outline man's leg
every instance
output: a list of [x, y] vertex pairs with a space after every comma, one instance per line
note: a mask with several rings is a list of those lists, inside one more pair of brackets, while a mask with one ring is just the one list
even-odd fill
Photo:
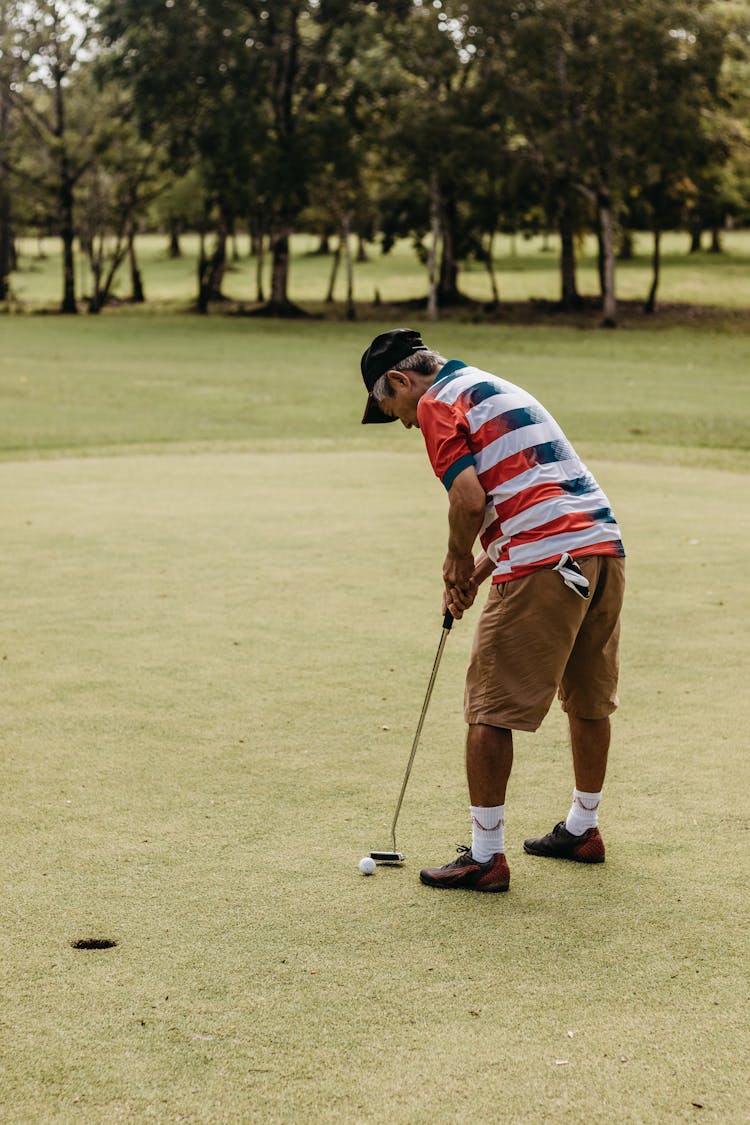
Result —
[[586, 792], [598, 792], [602, 790], [606, 771], [610, 737], [611, 726], [609, 717], [594, 720], [584, 719], [568, 713], [576, 789]]
[[507, 785], [513, 763], [513, 745], [512, 730], [480, 724], [469, 724], [466, 743], [466, 768], [470, 799], [473, 806], [491, 807], [504, 805]]
[[610, 738], [610, 721], [608, 717], [600, 719], [584, 719], [568, 712], [575, 782], [572, 806], [565, 821], [561, 821], [547, 836], [527, 839], [524, 843], [526, 853], [553, 858], [569, 859], [587, 863], [604, 862], [605, 850], [598, 828], [598, 812], [606, 770]]
[[482, 724], [469, 724], [466, 742], [466, 766], [471, 805], [472, 829], [472, 845], [470, 850], [463, 849], [460, 858], [440, 868], [425, 868], [420, 873], [421, 881], [434, 887], [451, 887], [484, 891], [504, 891], [508, 889], [510, 876], [504, 853], [504, 809], [506, 789], [513, 762], [513, 743], [511, 730]]
[[568, 712], [575, 781], [572, 804], [565, 822], [565, 828], [576, 840], [572, 841], [574, 846], [590, 829], [598, 829], [598, 813], [606, 770], [610, 738], [610, 721], [608, 717], [596, 720], [580, 718]]

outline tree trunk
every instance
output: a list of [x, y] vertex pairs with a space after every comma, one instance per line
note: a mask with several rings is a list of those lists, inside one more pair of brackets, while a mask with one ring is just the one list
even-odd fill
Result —
[[691, 224], [691, 237], [690, 254], [700, 252], [702, 248], [701, 243], [703, 228], [700, 218], [695, 218]]
[[360, 234], [358, 236], [356, 262], [360, 263], [364, 263], [368, 261], [368, 257], [366, 249], [366, 239]]
[[[286, 5], [269, 5], [273, 27], [277, 18], [284, 26], [284, 34], [277, 38], [271, 84], [271, 105], [279, 155], [288, 169], [297, 167], [295, 130], [296, 124], [295, 94], [299, 78], [300, 24], [304, 4], [295, 3]], [[304, 315], [303, 310], [293, 304], [288, 297], [290, 254], [289, 240], [293, 222], [298, 212], [298, 185], [286, 174], [280, 177], [274, 198], [274, 214], [270, 239], [272, 256], [271, 292], [269, 301], [262, 311], [268, 315], [287, 317]]]
[[320, 236], [319, 244], [314, 253], [320, 256], [328, 256], [330, 253], [330, 232], [326, 229]]
[[99, 245], [97, 250], [95, 240], [91, 239], [91, 247], [90, 258], [93, 281], [93, 289], [89, 301], [88, 311], [92, 314], [98, 314], [109, 299], [116, 274], [126, 255], [128, 248], [125, 236], [123, 220], [116, 235], [116, 242], [109, 261], [109, 265], [103, 281], [105, 254], [105, 237], [103, 233], [99, 236]]
[[495, 233], [494, 229], [489, 232], [488, 247], [485, 260], [488, 272], [492, 296], [492, 307], [497, 308], [500, 302], [499, 294], [493, 260], [494, 254], [494, 241]]
[[622, 261], [629, 261], [633, 259], [634, 253], [634, 249], [633, 236], [631, 231], [623, 227], [620, 233], [618, 252], [618, 258]]
[[13, 266], [13, 241], [11, 221], [11, 200], [8, 184], [8, 170], [4, 153], [4, 139], [8, 133], [10, 109], [4, 91], [0, 88], [0, 301], [6, 301], [10, 294], [10, 276]]
[[179, 218], [175, 216], [170, 216], [168, 221], [169, 223], [169, 240], [168, 255], [171, 260], [182, 258], [182, 253], [179, 239], [181, 231], [181, 222]]
[[61, 236], [63, 244], [63, 297], [60, 311], [64, 314], [76, 314], [78, 310], [75, 293], [74, 240], [75, 235], [73, 221], [73, 190], [67, 167], [67, 159], [64, 155], [61, 160], [61, 180], [59, 198], [61, 222]]
[[206, 248], [205, 231], [202, 226], [199, 235], [199, 251], [197, 268], [198, 280], [198, 291], [196, 305], [196, 311], [200, 314], [205, 316], [208, 312], [208, 286], [209, 260], [206, 254]]
[[719, 228], [712, 228], [711, 233], [711, 243], [709, 252], [715, 254], [721, 254], [723, 251], [721, 243]]
[[610, 192], [606, 189], [600, 192], [599, 201], [599, 227], [601, 235], [603, 289], [602, 294], [603, 312], [602, 327], [616, 327], [617, 321], [617, 309], [615, 289], [614, 219]]
[[262, 257], [264, 250], [264, 241], [263, 226], [256, 214], [252, 214], [248, 220], [248, 226], [250, 237], [250, 256], [257, 257]]
[[201, 315], [206, 315], [210, 301], [220, 301], [224, 299], [221, 290], [222, 281], [226, 267], [226, 246], [228, 234], [228, 225], [226, 215], [221, 210], [216, 231], [216, 238], [212, 255], [208, 257], [205, 250], [205, 237], [203, 229], [201, 233], [198, 267], [198, 292], [196, 308]]
[[306, 315], [302, 309], [291, 301], [288, 296], [288, 285], [290, 250], [289, 246], [290, 228], [285, 223], [276, 226], [271, 235], [272, 267], [270, 299], [262, 311], [267, 315], [283, 317], [297, 317]]
[[428, 302], [428, 317], [431, 322], [438, 321], [439, 296], [436, 271], [439, 238], [440, 234], [440, 190], [437, 172], [433, 171], [430, 180], [430, 194], [431, 240], [428, 261], [428, 277], [429, 281]]
[[253, 247], [253, 253], [256, 257], [256, 301], [261, 304], [264, 300], [263, 281], [263, 273], [265, 260], [264, 247], [264, 237], [262, 232], [258, 233], [253, 232], [251, 236], [251, 240]]
[[644, 306], [644, 312], [648, 314], [654, 314], [656, 306], [656, 295], [659, 283], [660, 275], [660, 253], [661, 231], [659, 227], [655, 226], [653, 233], [652, 276], [652, 281], [648, 297]]
[[225, 215], [221, 213], [219, 219], [216, 234], [216, 240], [213, 253], [209, 261], [210, 268], [207, 281], [209, 301], [223, 301], [222, 285], [227, 263], [227, 244], [229, 233], [229, 223]]
[[459, 267], [456, 258], [456, 244], [457, 210], [455, 198], [451, 193], [448, 197], [440, 193], [441, 206], [440, 211], [442, 242], [442, 251], [438, 284], [440, 305], [444, 307], [463, 303], [465, 299], [458, 289], [457, 280]]
[[58, 195], [60, 234], [63, 245], [63, 295], [60, 311], [64, 314], [74, 314], [78, 312], [75, 293], [74, 242], [75, 235], [73, 214], [74, 200], [74, 184], [70, 169], [69, 159], [66, 144], [66, 128], [62, 73], [58, 71], [55, 76], [55, 105], [56, 113], [55, 134], [59, 147], [59, 157], [58, 170], [59, 178]]
[[272, 271], [270, 304], [279, 309], [285, 307], [288, 302], [289, 244], [289, 232], [285, 229], [272, 237]]
[[10, 275], [12, 271], [13, 261], [12, 245], [11, 212], [10, 198], [5, 186], [2, 167], [0, 169], [0, 301], [6, 301], [10, 295]]
[[356, 314], [353, 296], [353, 264], [350, 243], [350, 220], [348, 214], [345, 214], [342, 219], [342, 228], [341, 239], [343, 246], [346, 274], [347, 286], [346, 309], [346, 316], [348, 320], [352, 320], [356, 319]]
[[88, 255], [92, 278], [91, 292], [88, 296], [88, 314], [98, 314], [102, 306], [101, 287], [101, 280], [103, 269], [103, 237], [100, 237], [98, 248], [95, 237], [86, 237], [82, 244], [85, 248], [85, 253]]
[[572, 310], [581, 307], [581, 300], [577, 291], [576, 276], [576, 265], [573, 223], [569, 204], [564, 203], [561, 208], [559, 216], [559, 229], [561, 241], [561, 257], [560, 261], [561, 275], [561, 305], [564, 310]]
[[128, 228], [128, 241], [127, 250], [129, 262], [131, 285], [131, 303], [145, 303], [145, 297], [141, 272], [138, 265], [135, 246], [135, 224], [131, 221]]
[[603, 302], [604, 299], [606, 285], [605, 270], [605, 250], [602, 226], [602, 215], [600, 210], [596, 233], [597, 237], [597, 269], [599, 284], [599, 291]]
[[340, 263], [342, 246], [340, 238], [337, 247], [334, 252], [332, 262], [328, 288], [325, 300], [325, 303], [330, 304], [334, 302], [334, 293], [337, 276]]

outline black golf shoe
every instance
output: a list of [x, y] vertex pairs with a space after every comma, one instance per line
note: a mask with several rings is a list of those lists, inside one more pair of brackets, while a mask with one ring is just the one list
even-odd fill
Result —
[[462, 846], [458, 846], [459, 855], [457, 859], [441, 867], [421, 869], [420, 874], [420, 881], [429, 886], [454, 889], [466, 889], [484, 892], [504, 892], [509, 889], [510, 873], [504, 853], [495, 853], [487, 863], [480, 863], [474, 859], [469, 848]]
[[605, 845], [597, 827], [588, 828], [582, 835], [574, 835], [567, 830], [564, 822], [560, 822], [547, 834], [538, 838], [529, 838], [524, 841], [524, 850], [528, 854], [552, 858], [565, 859], [583, 863], [603, 863], [605, 859]]

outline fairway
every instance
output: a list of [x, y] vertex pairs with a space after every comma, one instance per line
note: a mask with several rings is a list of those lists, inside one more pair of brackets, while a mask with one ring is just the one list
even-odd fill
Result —
[[[693, 304], [747, 313], [750, 260], [750, 231], [738, 230], [723, 234], [724, 254], [688, 253], [689, 237], [681, 232], [668, 232], [664, 239], [659, 302]], [[515, 238], [502, 235], [495, 239], [494, 262], [501, 303], [533, 300], [558, 301], [560, 294], [558, 237]], [[367, 260], [354, 264], [353, 287], [357, 303], [410, 301], [426, 297], [428, 271], [419, 261], [410, 239], [400, 239], [386, 256], [376, 244], [367, 246]], [[164, 235], [144, 234], [136, 240], [147, 300], [147, 308], [185, 309], [195, 301], [198, 237], [190, 234], [182, 238], [183, 257], [170, 260]], [[333, 293], [334, 304], [325, 303], [334, 255], [317, 255], [318, 238], [300, 233], [293, 237], [289, 296], [307, 309], [335, 315], [347, 297], [345, 269], [339, 269]], [[20, 266], [13, 276], [13, 298], [23, 306], [56, 307], [60, 300], [61, 260], [55, 240], [38, 241], [19, 238]], [[651, 286], [652, 237], [646, 232], [635, 233], [633, 259], [617, 262], [617, 290], [620, 300], [643, 304]], [[222, 289], [228, 300], [252, 304], [257, 296], [257, 259], [250, 256], [248, 239], [243, 235], [237, 239], [238, 257], [231, 260]], [[493, 297], [486, 265], [470, 258], [462, 263], [459, 278], [460, 291], [475, 302], [488, 302]], [[578, 242], [578, 279], [581, 294], [598, 294], [597, 241], [591, 234]], [[77, 276], [82, 295], [91, 291], [91, 271], [84, 254], [77, 258]], [[127, 300], [131, 288], [125, 267], [120, 267], [114, 291], [119, 300]], [[269, 294], [271, 263], [267, 254], [261, 277], [265, 295]]]
[[[8, 317], [0, 360], [0, 570], [5, 924], [0, 938], [2, 1121], [519, 1122], [747, 1120], [748, 817], [747, 558], [747, 338], [702, 331], [612, 335], [454, 325], [428, 333], [438, 346], [526, 383], [558, 416], [614, 503], [629, 555], [621, 699], [601, 820], [609, 854], [603, 868], [550, 863], [523, 854], [523, 836], [547, 830], [566, 810], [572, 785], [563, 717], [555, 707], [538, 734], [519, 736], [505, 832], [512, 880], [509, 895], [444, 894], [419, 885], [419, 866], [446, 860], [467, 834], [461, 699], [475, 610], [450, 635], [399, 825], [406, 867], [359, 876], [359, 857], [390, 842], [388, 830], [439, 634], [446, 495], [429, 470], [419, 435], [393, 426], [362, 432], [358, 355], [378, 326], [287, 325], [174, 318], [73, 323]], [[118, 942], [108, 951], [74, 951], [71, 942], [97, 936]]]

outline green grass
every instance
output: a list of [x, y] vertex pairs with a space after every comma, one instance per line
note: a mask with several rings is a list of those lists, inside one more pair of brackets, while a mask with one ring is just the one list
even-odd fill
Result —
[[[449, 639], [399, 826], [407, 866], [362, 879], [355, 864], [371, 848], [388, 846], [390, 821], [439, 635], [446, 497], [430, 472], [418, 436], [397, 426], [361, 429], [357, 359], [374, 326], [115, 316], [81, 321], [15, 316], [0, 321], [0, 610], [0, 726], [2, 736], [5, 917], [1, 935], [0, 1116], [6, 1122], [439, 1122], [488, 1121], [743, 1122], [747, 1116], [748, 817], [746, 590], [742, 562], [750, 547], [747, 507], [747, 337], [699, 329], [593, 334], [567, 329], [437, 325], [436, 345], [524, 382], [555, 410], [614, 502], [629, 552], [621, 698], [602, 820], [609, 856], [601, 870], [551, 864], [522, 854], [523, 836], [549, 828], [567, 809], [571, 780], [563, 718], [555, 708], [537, 736], [520, 736], [507, 808], [511, 894], [496, 897], [433, 893], [416, 880], [421, 863], [444, 862], [469, 830], [462, 762], [462, 681], [473, 621], [458, 624]], [[111, 951], [75, 952], [69, 943], [93, 935], [118, 941]]]
[[[244, 319], [172, 317], [77, 319], [12, 317], [0, 322], [0, 458], [193, 448], [402, 450], [402, 427], [360, 427], [364, 393], [358, 371], [359, 356], [373, 334], [386, 324], [340, 325], [315, 321], [293, 325]], [[583, 334], [573, 329], [519, 328], [479, 325], [422, 326], [427, 339], [450, 356], [461, 356], [523, 384], [546, 403], [586, 454], [733, 467], [748, 465], [750, 335], [701, 328]]]
[[[689, 255], [687, 234], [668, 233], [663, 240], [663, 273], [659, 293], [660, 301], [720, 307], [747, 312], [750, 302], [747, 280], [750, 267], [750, 230], [723, 234], [724, 254], [716, 255], [706, 252]], [[498, 235], [495, 245], [495, 263], [501, 300], [515, 302], [532, 299], [557, 300], [560, 294], [558, 239], [551, 237], [546, 247], [542, 237], [512, 239]], [[369, 247], [369, 261], [355, 264], [355, 301], [372, 303], [377, 292], [384, 303], [419, 299], [427, 292], [426, 270], [419, 262], [410, 243], [404, 239], [385, 257], [376, 246]], [[143, 235], [137, 243], [148, 301], [155, 305], [187, 306], [195, 300], [198, 236], [183, 237], [184, 257], [174, 261], [167, 258], [165, 236]], [[61, 294], [61, 267], [58, 241], [48, 238], [41, 246], [34, 240], [21, 238], [19, 270], [11, 277], [15, 300], [21, 307], [58, 306]], [[313, 236], [299, 235], [293, 239], [293, 259], [290, 277], [290, 297], [308, 307], [323, 312], [332, 259], [311, 254], [317, 243]], [[651, 236], [641, 233], [634, 236], [634, 259], [617, 264], [617, 293], [623, 300], [644, 302], [651, 284]], [[252, 304], [256, 294], [256, 261], [248, 257], [248, 240], [242, 235], [238, 240], [240, 258], [230, 266], [223, 289], [229, 298]], [[486, 266], [469, 260], [461, 265], [460, 286], [467, 296], [482, 302], [490, 301], [491, 291]], [[582, 294], [599, 293], [595, 238], [587, 237], [579, 250], [579, 288]], [[77, 260], [78, 294], [88, 293], [91, 281], [86, 261], [80, 254]], [[340, 303], [345, 298], [344, 266], [339, 271], [335, 298]], [[124, 299], [130, 290], [122, 270], [116, 291]], [[263, 280], [268, 295], [270, 258]]]

